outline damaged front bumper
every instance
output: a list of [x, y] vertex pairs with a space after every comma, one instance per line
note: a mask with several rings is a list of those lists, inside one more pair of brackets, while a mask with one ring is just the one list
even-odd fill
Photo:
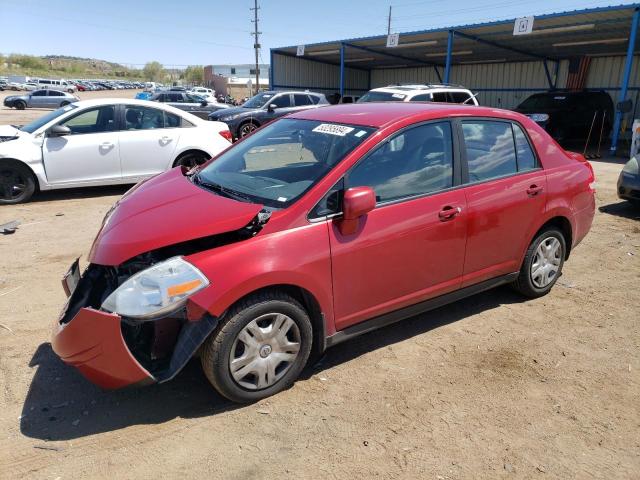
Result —
[[80, 279], [59, 319], [54, 323], [52, 335], [52, 349], [67, 364], [75, 367], [91, 382], [105, 389], [115, 389], [130, 386], [164, 382], [174, 377], [186, 364], [217, 325], [218, 319], [205, 313], [195, 320], [184, 309], [154, 321], [138, 322], [98, 309], [107, 292], [103, 278], [109, 268], [91, 265]]

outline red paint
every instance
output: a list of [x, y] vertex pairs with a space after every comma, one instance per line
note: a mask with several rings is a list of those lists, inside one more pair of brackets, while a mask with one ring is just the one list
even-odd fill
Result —
[[61, 325], [56, 321], [53, 328], [52, 345], [53, 350], [65, 363], [76, 367], [88, 379], [102, 388], [109, 389], [119, 388], [147, 380], [153, 380], [150, 374], [139, 364], [128, 350], [121, 333], [119, 316], [83, 307], [69, 323]]
[[[592, 170], [585, 160], [566, 152], [536, 124], [520, 114], [495, 109], [443, 104], [426, 105], [397, 102], [381, 104], [355, 104], [307, 110], [291, 117], [372, 126], [378, 129], [299, 200], [286, 209], [274, 212], [262, 231], [255, 237], [186, 257], [210, 279], [210, 286], [194, 295], [187, 304], [190, 322], [206, 311], [218, 317], [241, 298], [261, 288], [286, 285], [304, 289], [318, 302], [324, 318], [326, 336], [362, 321], [499, 275], [519, 271], [526, 248], [541, 226], [556, 215], [570, 220], [573, 247], [588, 233], [595, 211]], [[343, 217], [310, 222], [307, 214], [359, 159], [383, 140], [405, 126], [434, 119], [466, 116], [499, 118], [518, 122], [525, 128], [544, 168], [382, 206], [358, 216], [370, 208], [368, 189], [354, 189], [352, 209], [345, 212], [353, 227], [342, 231]], [[144, 252], [191, 239], [242, 228], [261, 210], [261, 206], [229, 200], [194, 186], [179, 168], [147, 181], [125, 195], [99, 233], [92, 248], [90, 262], [113, 266]], [[128, 353], [120, 335], [118, 316], [82, 309], [79, 315], [54, 337], [54, 349], [69, 363], [77, 364], [84, 374], [100, 385], [115, 386], [138, 381], [149, 376]], [[101, 355], [92, 356], [98, 348]]]

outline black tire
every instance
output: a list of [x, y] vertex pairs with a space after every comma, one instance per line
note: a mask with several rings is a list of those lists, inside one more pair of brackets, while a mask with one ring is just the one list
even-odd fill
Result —
[[242, 124], [238, 127], [237, 138], [242, 138], [250, 134], [254, 131], [259, 127], [255, 122], [251, 121], [247, 121]]
[[[555, 227], [549, 227], [540, 232], [531, 243], [527, 250], [518, 278], [513, 282], [512, 287], [520, 293], [530, 298], [537, 298], [546, 295], [553, 287], [558, 279], [562, 274], [562, 270], [566, 255], [566, 241], [562, 232]], [[559, 242], [560, 246], [557, 256], [558, 263], [556, 272], [547, 284], [543, 286], [537, 285], [532, 274], [532, 267], [536, 259], [538, 249], [542, 243], [548, 244], [554, 241], [550, 239], [555, 239]]]
[[18, 110], [24, 110], [26, 107], [26, 102], [25, 102], [21, 100], [18, 100], [13, 103], [14, 108], [15, 108]]
[[179, 166], [184, 166], [189, 169], [202, 164], [209, 160], [211, 157], [207, 154], [203, 152], [187, 152], [176, 159], [174, 163], [174, 167]]
[[36, 181], [33, 174], [29, 168], [20, 162], [14, 161], [0, 162], [0, 205], [5, 204], [14, 204], [27, 202], [32, 196], [36, 189]]
[[70, 102], [68, 101], [63, 101], [62, 103], [61, 101], [60, 107], [64, 107], [70, 104]]
[[[307, 362], [311, 349], [313, 337], [311, 322], [307, 312], [296, 300], [282, 292], [274, 291], [266, 291], [248, 297], [232, 307], [224, 317], [221, 323], [203, 345], [201, 356], [202, 367], [207, 377], [216, 390], [231, 401], [242, 403], [254, 402], [275, 394], [291, 386], [297, 378]], [[282, 377], [266, 388], [248, 389], [239, 384], [233, 377], [230, 366], [232, 351], [239, 344], [236, 340], [248, 325], [255, 320], [271, 314], [283, 314], [295, 323], [299, 347], [295, 360], [289, 364]], [[260, 358], [262, 356], [264, 346], [260, 348]], [[267, 357], [271, 351], [270, 346]]]

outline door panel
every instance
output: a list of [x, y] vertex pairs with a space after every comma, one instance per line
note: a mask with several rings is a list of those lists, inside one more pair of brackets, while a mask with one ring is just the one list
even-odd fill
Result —
[[368, 186], [374, 189], [379, 206], [360, 220], [359, 230], [354, 234], [345, 236], [340, 233], [338, 217], [330, 227], [334, 290], [334, 305], [337, 329], [342, 329], [359, 322], [458, 289], [462, 280], [466, 235], [466, 205], [465, 194], [461, 189], [451, 190], [458, 182], [459, 164], [453, 150], [452, 130], [449, 122], [432, 122], [407, 128], [386, 140], [352, 168], [345, 180], [346, 187]]
[[83, 110], [60, 123], [69, 128], [72, 134], [63, 137], [45, 138], [42, 146], [44, 162], [48, 181], [53, 184], [60, 184], [81, 182], [94, 183], [117, 183], [121, 178], [118, 134], [115, 130], [115, 109], [112, 105]]
[[[355, 235], [343, 236], [338, 229], [339, 220], [335, 220], [330, 227], [330, 237], [332, 256], [336, 329], [340, 330], [364, 320], [455, 290], [460, 287], [463, 269], [466, 234], [465, 196], [461, 190], [455, 190], [375, 209], [362, 219], [359, 231]], [[447, 206], [460, 207], [461, 213], [453, 218], [442, 220], [439, 213]]]
[[143, 107], [137, 106], [126, 106], [124, 110], [125, 119], [124, 128], [119, 134], [120, 154], [123, 179], [135, 181], [142, 177], [147, 177], [164, 171], [170, 167], [181, 133], [181, 128], [165, 128], [169, 123], [168, 115], [176, 116], [167, 113], [162, 110], [150, 107]]

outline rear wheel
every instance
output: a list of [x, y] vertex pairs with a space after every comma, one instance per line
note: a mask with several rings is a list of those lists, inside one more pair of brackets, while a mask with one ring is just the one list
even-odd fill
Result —
[[26, 107], [26, 102], [22, 101], [23, 100], [19, 100], [15, 102], [14, 103], [14, 107], [19, 110], [24, 110]]
[[184, 166], [189, 169], [202, 164], [209, 160], [210, 156], [203, 152], [189, 152], [182, 155], [175, 161], [174, 166]]
[[8, 162], [6, 163], [0, 163], [0, 204], [13, 204], [25, 202], [29, 200], [35, 191], [36, 186], [34, 177], [29, 168], [17, 162]]
[[68, 101], [64, 101], [62, 102], [61, 102], [60, 106], [63, 107], [68, 105], [71, 103]]
[[228, 312], [225, 319], [204, 345], [201, 357], [203, 369], [210, 382], [222, 395], [235, 402], [245, 403], [260, 400], [283, 390], [292, 384], [305, 366], [310, 353], [312, 341], [312, 327], [308, 314], [298, 302], [286, 294], [278, 292], [267, 292], [254, 295], [240, 302]]
[[547, 294], [555, 284], [557, 280], [561, 275], [566, 252], [566, 242], [562, 232], [554, 228], [547, 228], [537, 235], [528, 248], [518, 277], [513, 284], [514, 288], [522, 294], [531, 298], [536, 298]]

